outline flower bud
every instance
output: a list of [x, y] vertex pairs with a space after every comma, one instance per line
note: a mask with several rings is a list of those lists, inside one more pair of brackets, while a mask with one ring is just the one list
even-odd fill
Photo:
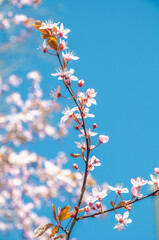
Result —
[[79, 208], [80, 207], [76, 206], [73, 208], [77, 211], [75, 212], [78, 212]]
[[91, 208], [92, 210], [96, 210], [95, 206], [92, 206]]
[[84, 81], [83, 80], [79, 80], [78, 82], [78, 86], [81, 87], [84, 85]]
[[75, 217], [75, 213], [72, 213], [70, 217], [73, 218]]
[[77, 125], [75, 125], [74, 128], [75, 130], [79, 130], [79, 126]]
[[102, 207], [102, 203], [100, 202], [96, 202], [96, 204], [95, 204], [97, 208], [98, 209]]
[[97, 124], [95, 122], [93, 125], [93, 130], [97, 128]]
[[84, 211], [88, 213], [90, 211], [90, 207], [89, 206], [85, 206], [87, 207], [84, 207]]
[[78, 169], [78, 165], [77, 164], [73, 164], [73, 167], [74, 169]]
[[66, 83], [69, 87], [71, 84], [71, 80], [70, 79], [66, 79]]
[[91, 203], [90, 201], [89, 206], [92, 207], [93, 205], [92, 201]]

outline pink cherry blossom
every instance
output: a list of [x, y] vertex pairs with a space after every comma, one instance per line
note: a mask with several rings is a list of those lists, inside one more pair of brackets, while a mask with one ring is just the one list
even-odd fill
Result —
[[75, 107], [71, 109], [69, 107], [65, 108], [65, 109], [62, 113], [65, 115], [61, 118], [61, 122], [64, 122], [70, 118], [72, 118], [73, 115], [76, 109], [76, 107]]
[[89, 171], [93, 171], [94, 170], [94, 166], [100, 166], [101, 164], [99, 160], [99, 159], [94, 156], [93, 156], [89, 159], [88, 164], [88, 169]]
[[139, 188], [148, 183], [148, 181], [140, 178], [141, 177], [137, 177], [137, 179], [135, 179], [131, 178], [131, 183], [132, 183], [134, 187]]
[[43, 22], [40, 27], [39, 29], [46, 29], [50, 30], [54, 28], [55, 27], [56, 29], [59, 23], [54, 23], [50, 20], [44, 23], [45, 22]]
[[90, 87], [86, 92], [86, 94], [88, 98], [92, 98], [96, 97], [97, 93], [96, 94], [94, 89], [90, 89]]
[[159, 189], [159, 180], [158, 176], [153, 176], [151, 173], [150, 175], [151, 181], [148, 181], [148, 184], [153, 185], [158, 188], [156, 189]]
[[46, 40], [44, 40], [43, 44], [38, 48], [41, 50], [45, 53], [48, 51], [46, 50], [52, 50], [52, 48], [48, 45], [47, 47], [46, 43]]
[[68, 43], [64, 41], [66, 40], [61, 40], [60, 38], [60, 44], [61, 50], [64, 50], [68, 49], [67, 44]]
[[138, 197], [136, 198], [140, 198], [144, 195], [142, 193], [141, 195], [139, 188], [135, 187], [132, 187], [131, 189], [131, 193], [134, 199], [135, 198]]
[[[92, 114], [89, 113], [90, 109], [89, 108], [85, 108], [83, 111], [83, 117], [85, 118], [89, 117], [94, 118], [95, 116], [96, 115]], [[77, 119], [78, 118], [81, 118], [81, 114], [76, 114]], [[75, 109], [79, 112], [78, 108]]]
[[58, 27], [58, 31], [57, 32], [60, 38], [63, 37], [66, 39], [68, 38], [67, 34], [72, 30], [68, 29], [64, 29], [64, 26], [62, 22], [60, 25], [60, 27]]
[[[92, 137], [97, 135], [98, 134], [92, 131], [90, 130], [92, 129], [88, 129], [87, 132], [87, 136], [91, 136]], [[84, 137], [85, 137], [85, 134], [83, 129], [79, 131], [83, 134], [79, 134], [78, 136], [79, 138]]]
[[115, 193], [115, 194], [120, 195], [122, 194], [120, 193], [127, 193], [130, 191], [126, 188], [122, 188], [122, 186], [120, 185], [115, 186], [117, 187], [108, 186], [109, 189], [116, 192]]
[[131, 189], [131, 193], [134, 198], [136, 197], [139, 198], [143, 196], [139, 191], [142, 186], [148, 183], [148, 181], [140, 178], [141, 177], [137, 177], [137, 179], [135, 179], [131, 178], [131, 182], [133, 185], [133, 187]]
[[72, 81], [78, 81], [78, 78], [72, 75], [74, 73], [74, 69], [70, 69], [69, 71], [62, 71], [61, 68], [58, 72], [57, 70], [57, 73], [50, 74], [53, 76], [59, 76], [59, 78], [57, 79], [62, 80], [63, 80], [66, 76], [68, 80], [68, 78]]
[[61, 89], [59, 85], [58, 85], [57, 89], [53, 91], [52, 90], [50, 96], [54, 97], [53, 98], [53, 105], [56, 101], [58, 97], [59, 99], [61, 96], [60, 91]]
[[87, 97], [83, 92], [79, 92], [78, 95], [80, 98], [82, 97], [84, 104], [88, 107], [89, 107], [93, 104], [97, 105], [96, 104], [96, 100], [92, 98]]
[[107, 196], [107, 189], [103, 189], [102, 191], [95, 187], [92, 189], [93, 194], [91, 195], [93, 196], [89, 196], [87, 199], [88, 202], [92, 202], [92, 203], [98, 200], [100, 201]]
[[123, 216], [120, 214], [116, 214], [115, 217], [118, 222], [115, 226], [114, 229], [116, 229], [117, 227], [118, 231], [120, 231], [124, 228], [125, 224], [127, 227], [127, 224], [132, 222], [132, 220], [130, 219], [128, 219], [129, 213], [127, 210], [123, 215]]
[[103, 144], [108, 142], [109, 141], [109, 137], [105, 135], [100, 135], [98, 139], [100, 143], [104, 143]]
[[81, 142], [83, 143], [77, 142], [75, 142], [77, 147], [78, 148], [82, 148], [80, 149], [86, 150], [87, 149], [86, 144], [86, 142]]
[[67, 60], [67, 61], [74, 60], [78, 60], [79, 58], [80, 57], [74, 56], [75, 55], [71, 52], [63, 53], [62, 51], [62, 54], [63, 58]]

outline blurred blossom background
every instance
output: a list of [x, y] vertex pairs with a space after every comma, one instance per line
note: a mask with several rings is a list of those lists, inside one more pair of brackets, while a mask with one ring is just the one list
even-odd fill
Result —
[[[64, 27], [71, 29], [68, 40], [68, 46], [80, 59], [70, 64], [75, 70], [75, 75], [85, 81], [84, 89], [93, 88], [97, 91], [97, 106], [91, 107], [91, 113], [95, 114], [95, 119], [86, 120], [86, 125], [91, 127], [95, 121], [98, 125], [97, 132], [108, 135], [110, 140], [105, 146], [95, 149], [94, 154], [101, 160], [101, 166], [93, 172], [89, 187], [93, 186], [95, 182], [99, 185], [107, 183], [113, 186], [117, 183], [121, 183], [126, 187], [131, 188], [130, 179], [140, 177], [149, 180], [154, 168], [159, 166], [159, 26], [159, 0], [135, 0], [131, 1], [123, 0], [98, 0], [79, 1], [49, 0], [45, 1], [31, 0], [26, 1], [14, 0], [0, 0], [0, 129], [0, 239], [25, 239], [29, 240], [33, 239], [33, 231], [39, 224], [53, 221], [51, 203], [61, 207], [67, 204], [75, 205], [81, 178], [72, 168], [74, 161], [69, 154], [77, 151], [74, 141], [78, 141], [77, 134], [68, 120], [65, 124], [60, 124], [61, 112], [70, 102], [59, 98], [53, 108], [50, 92], [59, 85], [57, 78], [51, 76], [59, 66], [57, 59], [42, 52], [39, 47], [43, 42], [38, 31], [31, 27], [35, 20], [52, 20], [56, 22], [63, 22]], [[127, 229], [119, 233], [113, 229], [116, 223], [113, 213], [108, 214], [106, 218], [89, 219], [77, 222], [72, 235], [78, 239], [111, 239], [116, 240], [120, 238], [132, 240], [134, 239], [155, 240], [159, 239], [159, 208], [158, 199], [149, 198], [134, 205], [130, 214], [132, 222]], [[110, 193], [108, 198], [103, 199], [107, 208], [111, 207], [109, 201], [114, 199], [114, 194]], [[150, 189], [145, 185], [142, 190], [143, 194], [149, 193]]]

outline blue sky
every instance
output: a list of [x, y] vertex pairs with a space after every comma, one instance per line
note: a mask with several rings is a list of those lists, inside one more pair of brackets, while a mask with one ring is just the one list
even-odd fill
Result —
[[[159, 167], [159, 60], [159, 1], [151, 0], [102, 0], [98, 1], [88, 0], [74, 1], [76, 0], [46, 0], [40, 8], [29, 12], [30, 17], [35, 16], [43, 20], [52, 19], [57, 22], [63, 22], [65, 27], [72, 29], [68, 39], [69, 46], [81, 59], [71, 65], [75, 70], [76, 75], [81, 79], [85, 79], [85, 89], [90, 88], [94, 88], [98, 92], [97, 99], [98, 106], [93, 106], [91, 110], [96, 116], [95, 121], [99, 126], [97, 130], [100, 134], [104, 134], [109, 135], [110, 139], [109, 143], [95, 150], [95, 154], [101, 160], [102, 166], [93, 173], [99, 184], [107, 182], [111, 185], [118, 183], [123, 183], [125, 187], [131, 187], [130, 181], [131, 177], [135, 178], [139, 176], [149, 180], [149, 174], [153, 172], [154, 167]], [[79, 222], [74, 229], [73, 234], [80, 240], [93, 239], [111, 239], [134, 240], [132, 239], [156, 240], [155, 215], [154, 203], [152, 198], [134, 205], [130, 217], [133, 221], [127, 229], [119, 233], [112, 229], [116, 223], [113, 212], [104, 219], [92, 219]], [[41, 57], [41, 53], [35, 50], [42, 41], [39, 36], [39, 32], [33, 32], [33, 39], [39, 37], [37, 41], [32, 45], [32, 51], [34, 55], [32, 58], [33, 65], [28, 65], [25, 70], [39, 69], [44, 77], [43, 86], [47, 97], [51, 89], [59, 84], [58, 80], [49, 75], [59, 66], [57, 61], [47, 56]], [[56, 156], [57, 150], [66, 151], [67, 155], [76, 150], [74, 142], [78, 138], [72, 129], [67, 137], [63, 140], [55, 144], [50, 140], [29, 146], [31, 150], [36, 150], [38, 153], [48, 157]], [[87, 126], [91, 125], [94, 121], [87, 121]], [[65, 106], [69, 103], [65, 102], [61, 103]], [[145, 186], [143, 192], [148, 191]], [[109, 209], [109, 202], [105, 201]], [[47, 11], [43, 10], [47, 6]]]

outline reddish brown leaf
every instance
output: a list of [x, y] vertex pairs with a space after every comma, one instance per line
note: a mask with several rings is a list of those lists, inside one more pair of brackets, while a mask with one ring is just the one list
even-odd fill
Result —
[[[67, 219], [70, 218], [73, 213], [76, 213], [74, 209], [73, 211], [72, 211], [68, 213], [67, 214], [62, 220], [62, 221]], [[78, 212], [79, 213], [83, 211], [85, 209], [83, 208], [81, 209], [79, 209]]]
[[56, 222], [58, 222], [57, 218], [56, 211], [54, 204], [52, 204], [53, 215]]
[[81, 157], [83, 157], [79, 154], [74, 153], [73, 155], [73, 153], [71, 154], [70, 155], [75, 158]]
[[112, 201], [110, 201], [110, 205], [114, 208], [115, 208], [115, 203]]
[[65, 218], [65, 217], [69, 211], [70, 210], [70, 206], [65, 206], [67, 207], [63, 207], [60, 212], [58, 217], [60, 222], [61, 221]]

